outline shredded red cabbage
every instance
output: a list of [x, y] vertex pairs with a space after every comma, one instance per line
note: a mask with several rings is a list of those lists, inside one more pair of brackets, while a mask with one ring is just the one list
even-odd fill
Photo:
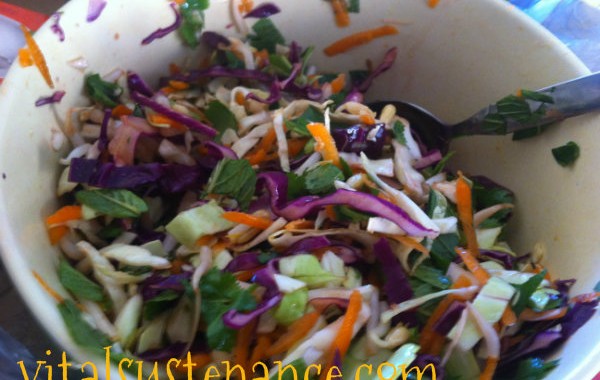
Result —
[[373, 70], [369, 74], [365, 80], [361, 84], [357, 86], [358, 92], [365, 93], [371, 85], [374, 79], [390, 68], [393, 64], [397, 56], [397, 48], [393, 47], [386, 52], [382, 63]]
[[204, 31], [201, 36], [201, 41], [210, 47], [214, 49], [218, 49], [223, 46], [225, 47], [230, 46], [231, 43], [229, 39], [221, 34], [211, 31]]
[[467, 306], [462, 302], [454, 300], [450, 305], [443, 314], [434, 324], [432, 327], [433, 330], [442, 335], [445, 336], [448, 334], [457, 323], [463, 311]]
[[224, 269], [224, 271], [232, 273], [248, 270], [255, 269], [263, 265], [260, 260], [260, 252], [247, 252], [238, 255], [233, 258], [227, 265]]
[[144, 96], [151, 98], [154, 94], [154, 92], [151, 88], [137, 73], [128, 70], [127, 75], [127, 83], [129, 91], [136, 91]]
[[417, 160], [413, 163], [413, 167], [418, 170], [434, 165], [442, 159], [442, 154], [439, 149], [434, 149], [425, 154], [423, 157]]
[[86, 20], [88, 22], [92, 22], [99, 18], [102, 12], [107, 4], [107, 0], [89, 0], [88, 4], [88, 8]]
[[[386, 132], [384, 124], [370, 125], [372, 126], [355, 125], [345, 128], [338, 128], [332, 129], [331, 134], [335, 141], [338, 150], [344, 152], [352, 152], [356, 153], [363, 152], [370, 158], [376, 159], [382, 155], [386, 137]], [[374, 128], [378, 128], [378, 129], [373, 139], [367, 139], [368, 133]]]
[[100, 131], [99, 137], [97, 141], [97, 146], [100, 152], [104, 152], [107, 148], [109, 143], [108, 138], [108, 125], [111, 118], [112, 112], [110, 109], [106, 109], [103, 118]]
[[137, 353], [136, 356], [145, 361], [154, 362], [164, 360], [171, 358], [176, 358], [180, 357], [186, 353], [184, 352], [187, 348], [187, 344], [182, 342], [177, 342], [161, 348], [156, 349], [152, 349], [141, 353]]
[[248, 313], [241, 313], [236, 310], [232, 309], [226, 312], [223, 316], [223, 321], [224, 325], [230, 328], [235, 329], [240, 329], [257, 318], [264, 313], [274, 307], [280, 302], [283, 297], [280, 293], [270, 298], [268, 298], [264, 301], [254, 310]]
[[259, 70], [239, 69], [229, 68], [221, 66], [212, 66], [207, 69], [193, 70], [188, 73], [182, 74], [184, 73], [173, 75], [171, 79], [187, 82], [193, 82], [202, 78], [219, 77], [228, 77], [242, 79], [253, 79], [262, 82], [271, 83], [275, 78], [271, 75], [265, 72]]
[[408, 281], [408, 278], [401, 264], [392, 250], [391, 246], [386, 238], [381, 238], [373, 245], [373, 250], [376, 257], [381, 265], [381, 268], [385, 277], [385, 282], [383, 286], [383, 290], [387, 297], [389, 304], [398, 304], [412, 298], [414, 294], [412, 289]]
[[217, 133], [215, 129], [191, 117], [178, 112], [168, 107], [162, 105], [136, 91], [131, 91], [131, 98], [136, 102], [143, 106], [147, 107], [158, 113], [163, 115], [186, 126], [192, 130], [203, 134], [211, 138], [215, 137]]
[[59, 24], [62, 13], [60, 12], [56, 12], [50, 17], [53, 19], [52, 23], [50, 27], [52, 32], [58, 36], [59, 37], [59, 41], [62, 42], [65, 40], [65, 36], [64, 31], [60, 25]]
[[42, 97], [37, 100], [36, 99], [35, 106], [38, 107], [55, 103], [59, 103], [65, 95], [65, 91], [55, 91], [53, 94], [47, 97]]
[[179, 293], [183, 293], [185, 289], [184, 283], [192, 277], [192, 272], [183, 272], [179, 274], [170, 274], [165, 276], [155, 273], [143, 281], [140, 285], [140, 293], [144, 301], [147, 301], [156, 297], [164, 291], [169, 290], [174, 291]]
[[162, 38], [178, 29], [182, 22], [182, 18], [180, 14], [177, 9], [177, 5], [174, 3], [169, 3], [175, 15], [175, 21], [170, 25], [164, 28], [160, 28], [153, 32], [142, 40], [141, 45], [145, 45], [149, 44], [155, 40]]
[[264, 18], [269, 17], [280, 12], [281, 11], [279, 7], [272, 3], [263, 3], [253, 9], [244, 16], [244, 18]]

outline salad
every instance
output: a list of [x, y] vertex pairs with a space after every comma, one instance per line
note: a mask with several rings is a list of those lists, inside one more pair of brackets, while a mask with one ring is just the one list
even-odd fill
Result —
[[[245, 10], [231, 7], [242, 36], [225, 36], [208, 30], [200, 34], [202, 2], [189, 1], [173, 7], [176, 23], [146, 38], [143, 44], [177, 30], [189, 45], [201, 44], [210, 49], [209, 59], [190, 71], [173, 65], [155, 88], [133, 71], [88, 74], [84, 85], [91, 106], [70, 110], [64, 130], [73, 148], [60, 162], [64, 167], [56, 190], [64, 205], [46, 219], [50, 239], [63, 253], [57, 273], [73, 300], [52, 293], [74, 341], [90, 349], [112, 348], [113, 359], [134, 358], [161, 365], [185, 377], [189, 368], [167, 365], [173, 358], [193, 360], [195, 375], [225, 377], [224, 364], [239, 365], [238, 378], [278, 378], [278, 370], [287, 365], [320, 379], [336, 373], [348, 378], [373, 379], [411, 376], [454, 379], [541, 379], [558, 364], [543, 357], [566, 340], [594, 314], [598, 301], [597, 292], [570, 298], [569, 289], [575, 281], [554, 279], [542, 264], [545, 253], [542, 244], [525, 254], [512, 251], [503, 230], [515, 205], [514, 193], [487, 178], [451, 168], [451, 156], [424, 146], [392, 104], [375, 111], [364, 102], [364, 94], [376, 78], [393, 65], [397, 51], [392, 47], [369, 69], [340, 73], [321, 72], [309, 62], [314, 48], [287, 41], [268, 17], [279, 10], [272, 3]], [[241, 12], [258, 19], [249, 29]], [[61, 99], [56, 96], [40, 105]]]

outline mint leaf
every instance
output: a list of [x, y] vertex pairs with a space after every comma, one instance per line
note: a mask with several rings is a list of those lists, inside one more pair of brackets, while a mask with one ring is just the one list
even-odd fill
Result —
[[129, 190], [121, 189], [98, 189], [94, 190], [81, 190], [76, 193], [76, 198], [78, 202], [93, 209], [99, 213], [118, 218], [136, 218], [148, 210], [146, 203], [139, 197]]
[[243, 159], [223, 159], [218, 163], [209, 179], [206, 191], [210, 193], [230, 196], [238, 201], [241, 208], [246, 210], [255, 192], [256, 180], [256, 173], [247, 160]]
[[79, 299], [84, 299], [102, 303], [105, 297], [102, 287], [74, 268], [65, 260], [60, 260], [58, 271], [59, 280], [63, 286]]
[[250, 290], [244, 290], [239, 287], [235, 278], [231, 273], [222, 272], [214, 267], [206, 273], [202, 278], [200, 282], [200, 290], [202, 295], [201, 314], [204, 321], [208, 323], [207, 330], [207, 340], [210, 347], [215, 350], [230, 352], [234, 346], [237, 331], [229, 328], [224, 325], [222, 319], [223, 315], [229, 310], [236, 310], [242, 312], [247, 312], [256, 308], [257, 304]]
[[102, 80], [99, 74], [93, 74], [85, 77], [85, 90], [88, 96], [93, 100], [107, 107], [113, 108], [119, 104], [119, 96], [123, 93], [123, 89], [118, 84]]
[[513, 301], [512, 306], [513, 310], [517, 316], [526, 308], [529, 302], [531, 295], [535, 292], [542, 282], [546, 274], [546, 270], [543, 271], [533, 276], [528, 280], [524, 283], [519, 285], [513, 285], [517, 290], [518, 292]]
[[205, 110], [205, 115], [212, 125], [219, 133], [216, 141], [220, 141], [222, 134], [228, 129], [232, 129], [236, 130], [238, 125], [237, 120], [235, 116], [228, 107], [218, 100], [214, 100], [210, 102]]
[[277, 44], [284, 45], [285, 43], [285, 39], [271, 20], [267, 18], [264, 18], [257, 21], [252, 27], [254, 34], [248, 35], [249, 39], [250, 45], [260, 51], [266, 49], [270, 53], [275, 53], [275, 48]]
[[326, 164], [320, 165], [308, 171], [303, 175], [306, 188], [310, 194], [327, 194], [335, 191], [334, 180], [344, 180], [344, 175], [340, 169], [334, 165], [326, 162]]
[[182, 23], [178, 30], [182, 38], [187, 45], [191, 47], [197, 47], [199, 40], [199, 33], [202, 29], [204, 25], [204, 13], [203, 11], [207, 9], [209, 5], [209, 0], [188, 0], [180, 5], [179, 9], [182, 19]]
[[557, 147], [552, 149], [552, 154], [557, 163], [564, 167], [571, 165], [579, 158], [580, 154], [580, 148], [574, 141], [570, 141], [562, 146]]
[[112, 344], [108, 336], [93, 327], [85, 321], [80, 310], [72, 300], [67, 299], [58, 305], [58, 309], [64, 321], [66, 327], [73, 340], [78, 344], [85, 347], [96, 348], [100, 348], [108, 346]]

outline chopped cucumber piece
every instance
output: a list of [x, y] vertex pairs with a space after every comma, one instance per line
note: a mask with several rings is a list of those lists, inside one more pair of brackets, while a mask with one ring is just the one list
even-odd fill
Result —
[[184, 211], [180, 213], [166, 226], [166, 230], [179, 242], [189, 248], [193, 247], [198, 239], [204, 236], [224, 231], [233, 227], [235, 224], [226, 220], [221, 217], [224, 211], [214, 200], [201, 206]]

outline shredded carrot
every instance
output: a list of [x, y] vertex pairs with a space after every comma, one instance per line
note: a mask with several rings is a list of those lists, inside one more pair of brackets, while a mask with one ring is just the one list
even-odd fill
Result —
[[294, 139], [290, 139], [287, 141], [288, 145], [288, 152], [290, 157], [293, 157], [297, 155], [303, 150], [305, 146], [308, 141], [308, 139], [304, 138], [296, 138]]
[[302, 219], [299, 219], [291, 221], [284, 226], [284, 229], [289, 231], [291, 230], [312, 229], [314, 228], [314, 222], [310, 220]]
[[361, 114], [359, 117], [360, 121], [364, 124], [369, 125], [371, 125], [375, 124], [376, 121], [375, 121], [374, 117], [368, 114]]
[[429, 347], [429, 351], [431, 355], [439, 356], [441, 353], [445, 345], [446, 341], [446, 337], [434, 331], [434, 335], [432, 339]]
[[428, 5], [430, 8], [434, 8], [438, 5], [439, 5], [440, 0], [428, 0]]
[[18, 60], [21, 67], [28, 67], [33, 65], [34, 64], [32, 56], [30, 50], [25, 47], [18, 50]]
[[335, 165], [339, 167], [340, 165], [340, 160], [338, 151], [336, 146], [335, 141], [326, 127], [323, 123], [313, 123], [308, 123], [307, 128], [316, 141], [315, 150], [320, 153], [325, 161], [331, 161]]
[[514, 325], [517, 321], [517, 318], [515, 314], [510, 305], [507, 305], [507, 306], [502, 315], [501, 320], [503, 326], [510, 326]]
[[48, 234], [51, 245], [55, 245], [58, 244], [61, 239], [69, 232], [69, 228], [66, 226], [55, 226], [57, 227], [53, 227], [48, 230]]
[[475, 229], [473, 223], [473, 212], [471, 188], [459, 171], [459, 177], [456, 183], [456, 200], [459, 218], [465, 235], [467, 240], [467, 248], [472, 255], [477, 259], [479, 256], [479, 251]]
[[178, 258], [177, 258], [171, 262], [171, 265], [170, 272], [174, 274], [178, 274], [182, 273], [182, 268], [185, 263], [182, 259]]
[[489, 280], [490, 276], [488, 272], [484, 268], [480, 266], [478, 260], [468, 251], [459, 247], [456, 247], [455, 250], [465, 264], [468, 270], [473, 273], [480, 284], [483, 285]]
[[82, 207], [77, 205], [67, 205], [69, 206], [64, 206], [59, 209], [53, 214], [46, 218], [46, 224], [49, 228], [57, 225], [61, 225], [69, 221], [73, 220], [77, 220], [82, 218]]
[[258, 362], [263, 360], [266, 356], [266, 352], [271, 346], [271, 339], [268, 335], [260, 334], [257, 338], [257, 342], [251, 354], [249, 364], [252, 365]]
[[197, 240], [195, 244], [197, 246], [204, 246], [211, 245], [211, 244], [215, 238], [213, 235], [204, 235]]
[[[538, 274], [544, 271], [545, 268], [541, 264], [537, 263], [539, 264], [534, 264], [534, 266], [531, 271], [533, 273]], [[545, 273], [544, 279], [548, 280], [548, 281], [552, 282], [552, 279], [550, 273], [549, 275], [549, 271], [546, 270], [546, 275]]]
[[341, 92], [344, 88], [346, 83], [345, 75], [344, 73], [340, 73], [335, 79], [331, 81], [331, 89], [334, 94]]
[[237, 334], [237, 338], [235, 346], [232, 352], [233, 358], [234, 363], [239, 364], [243, 368], [246, 373], [248, 379], [249, 377], [247, 372], [251, 369], [248, 367], [249, 353], [249, 349], [252, 339], [252, 338], [255, 333], [255, 327], [256, 323], [254, 322], [248, 324], [239, 330]]
[[307, 335], [317, 322], [320, 314], [316, 312], [311, 312], [304, 315], [289, 326], [286, 332], [265, 351], [265, 355], [269, 357], [283, 353], [290, 349], [293, 346], [302, 338]]
[[479, 380], [492, 380], [494, 374], [499, 361], [500, 360], [496, 357], [488, 357], [486, 361], [486, 363], [485, 367], [483, 371], [480, 375]]
[[227, 248], [231, 245], [231, 242], [226, 239], [225, 240], [219, 241], [214, 244], [211, 248], [212, 248], [213, 254], [215, 254], [219, 253], [223, 250]]
[[321, 373], [320, 379], [325, 379], [327, 375], [327, 370], [332, 364], [337, 351], [340, 357], [342, 361], [348, 349], [353, 335], [354, 327], [362, 307], [362, 296], [358, 290], [354, 290], [351, 295], [349, 300], [348, 307], [344, 316], [343, 317], [341, 325], [333, 342], [328, 352], [328, 357], [326, 370]]
[[575, 303], [586, 303], [593, 302], [595, 299], [600, 297], [600, 292], [594, 292], [590, 293], [587, 293], [578, 295], [574, 297], [570, 300], [570, 302]]
[[238, 281], [245, 282], [251, 280], [255, 273], [255, 271], [249, 270], [244, 270], [246, 271], [241, 271], [234, 274], [236, 275], [234, 275]]
[[347, 27], [350, 23], [350, 19], [348, 11], [345, 0], [331, 0], [331, 3], [333, 10], [335, 18], [336, 24], [339, 27]]
[[522, 89], [518, 89], [516, 92], [516, 96], [520, 98], [521, 97], [523, 96], [523, 91]]
[[328, 205], [324, 207], [325, 214], [327, 217], [328, 218], [333, 221], [337, 220], [337, 215], [336, 213], [333, 205]]
[[181, 81], [174, 80], [170, 80], [169, 82], [169, 86], [177, 90], [184, 90], [189, 88], [189, 83], [188, 83]]
[[397, 34], [398, 30], [394, 26], [388, 25], [383, 26], [358, 32], [345, 37], [331, 44], [324, 49], [324, 53], [328, 56], [336, 55], [347, 51], [361, 45], [368, 43], [374, 39], [385, 36]]
[[241, 106], [244, 105], [245, 101], [245, 97], [242, 92], [238, 91], [235, 95], [235, 102], [239, 105]]
[[253, 1], [251, 0], [242, 0], [238, 7], [240, 13], [247, 13], [251, 11], [253, 7]]
[[33, 276], [34, 276], [42, 288], [53, 298], [59, 303], [64, 303], [65, 299], [49, 286], [46, 282], [36, 271], [32, 271]]
[[[435, 324], [443, 315], [454, 300], [460, 299], [461, 297], [451, 294], [441, 300], [430, 316], [421, 332], [419, 343], [423, 352], [430, 353], [433, 347], [433, 344], [437, 333], [432, 329]], [[461, 275], [453, 284], [451, 288], [456, 289], [469, 286], [471, 282], [467, 276]]]
[[267, 151], [272, 147], [276, 140], [276, 133], [275, 128], [271, 128], [263, 137], [261, 141], [258, 146], [259, 148], [264, 150]]
[[241, 212], [230, 211], [224, 212], [221, 216], [222, 218], [235, 223], [242, 224], [259, 229], [264, 230], [268, 228], [272, 223], [270, 219], [249, 214]]
[[420, 252], [428, 256], [429, 256], [429, 250], [424, 246], [420, 243], [414, 239], [410, 237], [402, 235], [391, 235], [390, 237], [393, 239], [398, 241], [404, 245]]
[[44, 79], [50, 88], [55, 88], [47, 65], [44, 57], [40, 49], [28, 28], [25, 25], [21, 24], [20, 27], [22, 31], [25, 38], [26, 43], [29, 50], [34, 63], [42, 75]]
[[179, 129], [185, 128], [182, 124], [175, 121], [167, 117], [160, 114], [150, 114], [148, 115], [147, 116], [148, 122], [152, 125], [172, 128]]
[[[191, 362], [197, 365], [193, 368], [199, 368], [203, 367], [212, 362], [211, 354], [203, 353], [196, 353], [191, 355]], [[187, 366], [182, 365], [178, 365], [173, 368], [176, 373], [183, 374], [187, 374], [188, 370]]]
[[169, 72], [172, 76], [173, 75], [181, 73], [181, 68], [175, 63], [170, 63], [169, 66]]
[[183, 5], [186, 1], [187, 0], [174, 0], [177, 5]]
[[113, 117], [120, 118], [123, 116], [127, 116], [133, 114], [133, 111], [128, 107], [122, 104], [118, 105], [112, 109], [111, 114]]

